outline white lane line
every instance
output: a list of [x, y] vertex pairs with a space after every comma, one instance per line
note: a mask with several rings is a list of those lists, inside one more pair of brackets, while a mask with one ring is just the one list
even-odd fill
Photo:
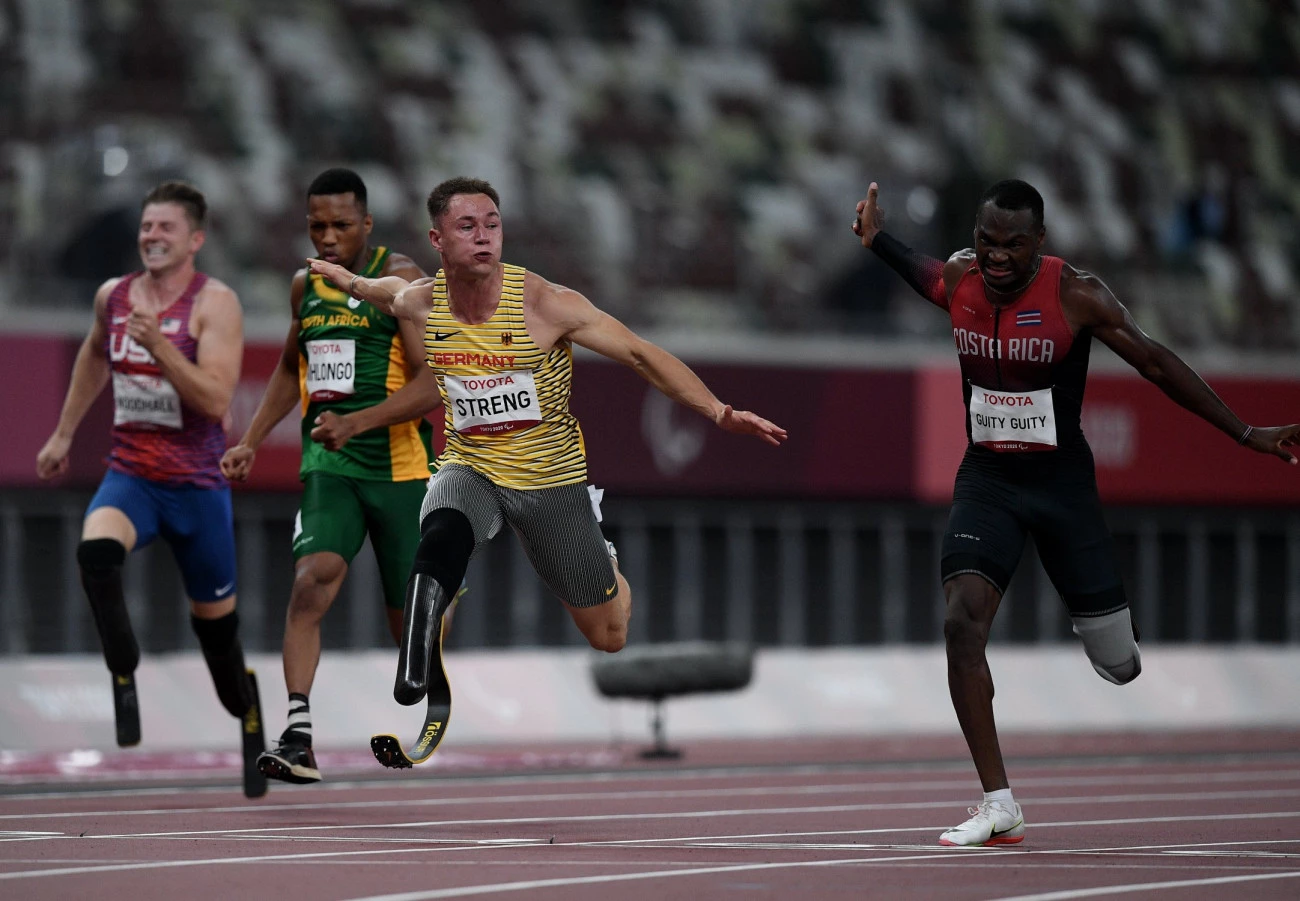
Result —
[[[394, 855], [478, 850], [503, 847], [498, 841], [465, 840], [456, 845], [440, 843], [433, 847], [318, 852], [210, 858], [178, 861], [158, 861], [54, 868], [6, 873], [0, 873], [0, 881], [114, 872], [180, 868], [238, 863], [307, 862], [315, 860]], [[821, 861], [798, 861], [669, 872], [662, 874], [631, 874], [612, 878], [621, 880], [655, 878], [659, 875], [684, 875], [788, 867], [801, 867], [930, 860], [965, 861], [981, 857], [1030, 853], [1038, 855], [1099, 853], [1094, 849], [1056, 849], [1039, 851], [1023, 848], [1009, 849], [971, 849], [935, 851], [932, 845], [915, 853], [892, 857], [870, 857]], [[461, 897], [486, 893], [489, 887], [465, 887], [441, 890], [452, 894], [425, 894], [378, 896], [363, 901], [415, 901], [426, 898]], [[491, 887], [490, 891], [515, 891], [527, 888], [587, 884], [601, 877], [587, 877], [576, 880], [535, 881]], [[662, 840], [640, 840], [646, 847], [663, 847], [666, 840], [687, 842], [686, 847], [701, 847], [697, 842], [744, 837], [740, 836], [696, 836]], [[933, 826], [815, 833], [806, 834], [860, 834], [894, 832], [937, 831], [943, 827]], [[636, 846], [637, 840], [562, 842], [563, 847], [609, 845]], [[1080, 821], [1041, 825], [1066, 826], [1089, 825], [1096, 822], [1167, 822], [1172, 818], [1137, 818], [1123, 821]], [[1245, 814], [1221, 816], [1219, 820], [1276, 818], [1285, 816], [1300, 817], [1298, 811], [1285, 814]], [[518, 839], [512, 847], [555, 847], [538, 839]], [[1190, 816], [1176, 819], [1190, 821], [1203, 821], [1204, 816]], [[796, 835], [801, 833], [776, 833], [767, 835]]]
[[1275, 873], [1201, 878], [1162, 882], [1140, 883], [1067, 890], [1012, 896], [997, 896], [996, 901], [1069, 901], [1075, 899], [1148, 892], [1157, 890], [1234, 884], [1275, 880], [1300, 878], [1300, 870]]
[[[858, 858], [827, 861], [810, 861], [746, 864], [637, 872], [633, 873], [531, 880], [356, 897], [346, 901], [435, 901], [439, 899], [467, 897], [497, 893], [528, 891], [539, 889], [662, 879], [769, 870], [879, 864], [905, 860], [917, 860], [922, 858], [907, 857], [903, 858]], [[1018, 852], [990, 850], [989, 854], [1005, 854]], [[951, 855], [940, 853], [931, 856], [942, 857]]]
[[[312, 802], [293, 804], [256, 804], [163, 808], [60, 811], [25, 814], [0, 814], [0, 821], [93, 817], [168, 815], [207, 813], [255, 813], [261, 816], [269, 812], [437, 806], [599, 800], [608, 803], [611, 799], [610, 792], [580, 792], [492, 795], [381, 800]], [[886, 793], [909, 791], [972, 791], [970, 779], [957, 780], [892, 782], [859, 782], [767, 787], [726, 787], [623, 791], [618, 793], [618, 798], [683, 798], [803, 794]], [[1202, 772], [1122, 776], [1107, 775], [1089, 776], [1034, 777], [1016, 780], [1016, 790], [1041, 787], [1055, 789], [1101, 785], [1113, 788], [1128, 785], [1165, 785], [1246, 782], [1283, 782], [1300, 780], [1300, 769], [1292, 770], [1251, 771], [1246, 773]], [[14, 801], [85, 797], [76, 793], [51, 795], [0, 796], [0, 804]], [[378, 786], [388, 790], [399, 787], [395, 782]], [[500, 780], [500, 784], [517, 783], [518, 779]], [[734, 774], [752, 779], [754, 772]], [[622, 779], [606, 779], [586, 781], [618, 782]], [[176, 794], [192, 795], [190, 790], [178, 790]], [[474, 784], [495, 784], [495, 779]], [[339, 790], [341, 786], [332, 784], [327, 789]], [[350, 785], [375, 787], [371, 783]], [[430, 787], [423, 783], [416, 783], [422, 788]]]
[[[893, 827], [856, 830], [833, 830], [761, 833], [654, 838], [594, 840], [583, 842], [566, 842], [567, 845], [614, 846], [631, 846], [644, 845], [648, 847], [674, 842], [695, 842], [748, 839], [772, 839], [785, 837], [878, 834], [932, 830], [941, 831], [947, 826], [925, 827]], [[1029, 834], [1040, 828], [1112, 825], [1204, 821], [1204, 814], [1177, 817], [1153, 817], [1099, 820], [1062, 821], [1026, 824]], [[1215, 821], [1300, 818], [1300, 811], [1251, 813], [1216, 815]], [[1133, 846], [1132, 850], [1169, 847], [1165, 845]], [[1092, 853], [1090, 849], [1078, 849], [1078, 853]], [[1123, 848], [1097, 849], [1098, 850], [1126, 850]], [[1288, 843], [1295, 839], [1277, 840]]]
[[[820, 805], [776, 808], [732, 808], [704, 810], [512, 817], [448, 819], [375, 823], [347, 823], [289, 827], [300, 833], [346, 830], [401, 829], [449, 826], [522, 824], [566, 822], [606, 822], [626, 820], [661, 820], [694, 818], [872, 812], [959, 808], [961, 801], [940, 801], [838, 805]], [[1162, 802], [1204, 803], [1209, 801], [1270, 800], [1300, 796], [1300, 791], [1261, 791], [1178, 793], [1139, 795], [1092, 796], [1033, 799], [1025, 801], [1037, 805], [1060, 804], [1120, 804]], [[149, 838], [191, 836], [253, 834], [285, 831], [286, 825], [219, 829], [116, 833], [88, 836], [92, 838]]]
[[393, 848], [366, 850], [319, 852], [196, 859], [173, 861], [151, 861], [104, 865], [80, 866], [0, 873], [0, 881], [11, 881], [24, 879], [115, 872], [181, 868], [214, 865], [277, 862], [300, 862], [320, 858], [356, 857], [391, 854], [432, 853], [450, 850], [472, 850], [476, 847], [488, 847], [463, 844], [457, 847]]
[[[436, 786], [442, 787], [556, 784], [676, 780], [683, 781], [730, 778], [810, 776], [854, 773], [873, 778], [889, 779], [892, 774], [930, 774], [968, 773], [969, 763], [948, 758], [930, 761], [890, 762], [878, 765], [848, 762], [701, 766], [672, 773], [650, 769], [584, 771], [569, 773], [526, 773], [480, 776], [464, 771], [443, 773], [436, 765], [421, 771], [430, 775], [394, 780], [380, 778], [327, 781], [312, 788], [317, 792], [385, 791], [395, 787]], [[1016, 768], [1023, 773], [1048, 773], [1063, 769], [1100, 772], [1097, 777], [1072, 777], [1112, 783], [1131, 779], [1144, 780], [1154, 774], [1122, 774], [1122, 769], [1177, 769], [1204, 762], [1205, 754], [1193, 755], [1191, 760], [1163, 759], [1160, 754], [1148, 755], [1136, 754], [1101, 758], [1027, 757]], [[89, 788], [57, 792], [44, 790], [0, 795], [0, 800], [22, 800], [27, 801], [149, 796], [190, 796], [206, 794], [232, 794], [232, 785], [213, 784], [162, 786], [143, 784], [126, 788]], [[1215, 771], [1204, 774], [1204, 779], [1232, 778], [1233, 772], [1223, 773], [1224, 767], [1300, 763], [1300, 753], [1265, 751], [1261, 753], [1237, 752], [1214, 755]], [[1028, 779], [1041, 779], [1054, 783], [1054, 777], [1034, 777], [1018, 780], [1017, 784], [1028, 784]], [[0, 776], [0, 786], [20, 784]], [[1294, 778], [1295, 769], [1284, 771], [1284, 778]], [[176, 773], [171, 778], [184, 778], [184, 773]], [[1259, 770], [1240, 770], [1243, 775]]]
[[[78, 866], [0, 873], [0, 881], [13, 881], [25, 879], [113, 872], [136, 871], [236, 864], [276, 863], [285, 862], [297, 863], [326, 858], [360, 857], [389, 854], [406, 854], [487, 849], [486, 845], [462, 845], [457, 847], [320, 852], [209, 858], [174, 861], [151, 861], [104, 865]], [[882, 859], [863, 858], [858, 860], [782, 863], [771, 866], [810, 865], [830, 865], [838, 863], [871, 863]], [[982, 849], [985, 855], [1015, 853], [997, 849]], [[883, 860], [907, 860], [924, 859], [910, 856]], [[950, 856], [950, 852], [938, 852], [935, 857]], [[527, 846], [538, 844], [529, 842]]]
[[63, 833], [59, 832], [20, 830], [0, 830], [0, 837], [19, 836], [48, 835], [59, 835]]

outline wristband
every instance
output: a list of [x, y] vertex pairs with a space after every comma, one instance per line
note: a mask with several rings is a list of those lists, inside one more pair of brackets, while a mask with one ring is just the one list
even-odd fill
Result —
[[1253, 426], [1248, 425], [1236, 442], [1240, 445], [1244, 445], [1253, 432]]

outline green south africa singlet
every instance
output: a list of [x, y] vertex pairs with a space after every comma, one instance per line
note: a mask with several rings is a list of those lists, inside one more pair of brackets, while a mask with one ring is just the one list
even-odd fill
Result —
[[[301, 328], [298, 337], [303, 449], [300, 475], [322, 472], [359, 479], [394, 482], [427, 479], [434, 456], [431, 447], [432, 426], [422, 418], [355, 435], [340, 451], [329, 451], [309, 437], [317, 416], [325, 409], [341, 415], [376, 405], [408, 383], [408, 377], [403, 344], [396, 319], [338, 289], [318, 275], [308, 274], [300, 309]], [[377, 278], [382, 272], [390, 251], [379, 246], [359, 275]]]

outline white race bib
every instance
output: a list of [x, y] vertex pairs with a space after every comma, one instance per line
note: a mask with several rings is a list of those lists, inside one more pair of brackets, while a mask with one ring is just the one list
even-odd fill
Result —
[[114, 425], [143, 425], [180, 430], [183, 424], [180, 398], [175, 387], [164, 377], [144, 374], [129, 374], [114, 371], [113, 375]]
[[355, 366], [355, 339], [326, 339], [306, 341], [307, 367], [306, 383], [309, 401], [330, 401], [354, 394]]
[[1057, 446], [1057, 433], [1051, 388], [1028, 392], [995, 391], [972, 385], [969, 414], [972, 442], [996, 451], [1018, 452], [1054, 450]]
[[479, 376], [444, 376], [444, 385], [451, 408], [454, 428], [458, 433], [470, 435], [491, 435], [508, 434], [525, 430], [539, 424], [542, 420], [533, 372], [524, 370], [492, 373]]

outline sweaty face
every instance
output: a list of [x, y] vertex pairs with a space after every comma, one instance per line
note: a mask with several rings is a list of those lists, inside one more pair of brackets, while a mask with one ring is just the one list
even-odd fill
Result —
[[1014, 292], [1026, 286], [1036, 272], [1038, 263], [1037, 259], [1045, 233], [1041, 225], [1036, 225], [1032, 210], [1004, 210], [990, 201], [985, 203], [978, 213], [974, 235], [974, 249], [980, 270], [986, 285], [1002, 293]]
[[142, 212], [138, 240], [138, 248], [145, 270], [157, 274], [180, 265], [195, 255], [203, 242], [203, 231], [194, 228], [182, 205], [171, 202], [149, 203]]
[[321, 259], [353, 268], [358, 256], [365, 247], [372, 227], [372, 219], [363, 209], [352, 192], [341, 194], [313, 195], [308, 198], [308, 230], [317, 255]]
[[487, 274], [500, 262], [502, 243], [502, 227], [500, 213], [491, 198], [483, 194], [458, 194], [450, 199], [447, 210], [440, 216], [436, 227], [430, 230], [430, 243], [441, 254], [444, 267], [457, 269], [473, 274]]

